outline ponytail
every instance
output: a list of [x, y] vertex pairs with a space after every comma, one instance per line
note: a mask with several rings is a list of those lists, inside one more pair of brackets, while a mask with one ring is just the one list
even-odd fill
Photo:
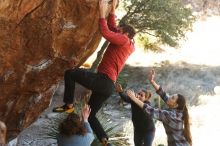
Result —
[[189, 115], [187, 107], [185, 106], [183, 110], [183, 115], [184, 125], [184, 129], [183, 133], [184, 131], [184, 136], [190, 145], [191, 146], [192, 146], [192, 140], [190, 128], [189, 119]]
[[190, 128], [189, 119], [189, 115], [188, 110], [186, 106], [186, 101], [184, 96], [180, 94], [176, 94], [178, 95], [177, 103], [178, 105], [177, 109], [181, 111], [183, 111], [183, 116], [184, 128], [183, 133], [185, 138], [188, 142], [190, 145], [191, 146], [192, 146], [192, 140]]

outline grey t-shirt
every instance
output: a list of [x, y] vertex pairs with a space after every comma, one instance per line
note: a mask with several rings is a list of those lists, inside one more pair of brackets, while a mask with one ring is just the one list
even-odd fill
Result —
[[93, 131], [92, 130], [89, 123], [87, 122], [85, 122], [84, 125], [87, 130], [87, 132], [84, 136], [80, 135], [76, 135], [68, 136], [69, 137], [59, 134], [58, 135], [57, 140], [58, 146], [90, 146], [92, 142], [94, 139]]

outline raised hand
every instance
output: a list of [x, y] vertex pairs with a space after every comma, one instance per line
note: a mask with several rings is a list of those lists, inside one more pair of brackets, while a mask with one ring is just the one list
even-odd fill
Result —
[[116, 92], [123, 92], [123, 88], [122, 88], [121, 84], [117, 83], [115, 85]]
[[90, 106], [86, 104], [85, 105], [82, 109], [81, 114], [82, 112], [82, 117], [84, 121], [84, 122], [88, 122], [88, 118], [90, 114], [91, 110]]
[[148, 79], [155, 89], [157, 91], [158, 91], [160, 87], [161, 86], [157, 84], [154, 79], [155, 79], [155, 71], [152, 69], [148, 74]]
[[150, 82], [154, 81], [155, 75], [155, 71], [152, 69], [148, 74], [148, 79]]
[[131, 99], [136, 98], [136, 95], [134, 91], [132, 90], [127, 90], [127, 94]]
[[128, 89], [127, 94], [133, 102], [135, 102], [139, 107], [143, 108], [144, 104], [142, 101], [137, 98], [136, 97], [135, 92], [131, 90], [129, 90]]

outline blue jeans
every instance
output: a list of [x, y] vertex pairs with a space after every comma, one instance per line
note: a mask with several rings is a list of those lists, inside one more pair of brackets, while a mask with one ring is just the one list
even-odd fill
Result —
[[134, 142], [135, 146], [152, 146], [152, 143], [155, 136], [155, 130], [150, 130], [146, 132], [140, 132], [134, 129]]

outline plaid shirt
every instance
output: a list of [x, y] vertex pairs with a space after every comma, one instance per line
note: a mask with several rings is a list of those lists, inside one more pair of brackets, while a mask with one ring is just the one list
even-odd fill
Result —
[[[162, 121], [163, 124], [167, 135], [168, 141], [168, 146], [189, 146], [189, 144], [185, 138], [183, 132], [183, 121], [182, 116], [183, 118], [183, 114], [182, 112], [175, 109], [167, 110], [158, 109], [153, 107], [148, 104], [144, 104], [144, 108], [143, 106], [145, 112], [150, 115], [154, 118], [158, 120]], [[164, 101], [166, 102], [168, 98], [167, 94], [165, 93], [161, 87], [160, 88], [157, 92]]]

